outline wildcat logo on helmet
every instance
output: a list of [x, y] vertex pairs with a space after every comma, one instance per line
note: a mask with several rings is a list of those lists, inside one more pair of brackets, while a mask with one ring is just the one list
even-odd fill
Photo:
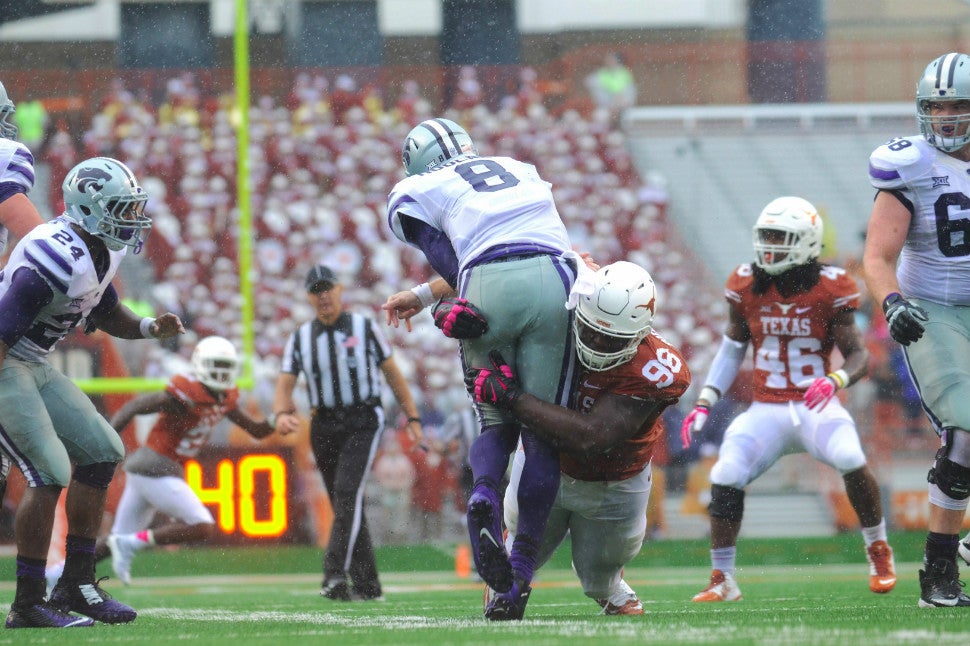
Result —
[[97, 168], [83, 167], [77, 171], [77, 189], [84, 193], [88, 193], [89, 187], [93, 187], [96, 192], [100, 192], [109, 180], [113, 179], [111, 175], [105, 171]]

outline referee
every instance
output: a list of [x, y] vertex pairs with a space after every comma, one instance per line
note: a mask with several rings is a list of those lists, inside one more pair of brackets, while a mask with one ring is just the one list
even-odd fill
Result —
[[382, 594], [371, 539], [364, 514], [364, 485], [377, 451], [385, 421], [381, 400], [381, 371], [407, 419], [407, 430], [412, 439], [420, 441], [422, 433], [420, 418], [408, 385], [391, 354], [391, 348], [371, 318], [342, 310], [342, 287], [330, 267], [319, 265], [310, 270], [305, 281], [309, 301], [317, 317], [301, 325], [287, 340], [275, 392], [273, 421], [280, 430], [298, 430], [299, 422], [293, 400], [293, 392], [300, 372], [305, 375], [311, 408], [310, 444], [333, 507], [334, 521], [323, 563], [324, 577], [320, 595], [341, 601], [382, 599]]

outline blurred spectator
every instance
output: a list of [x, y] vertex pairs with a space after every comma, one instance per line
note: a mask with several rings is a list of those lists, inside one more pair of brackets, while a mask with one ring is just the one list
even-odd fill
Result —
[[423, 97], [419, 84], [415, 80], [409, 79], [404, 82], [403, 88], [395, 103], [395, 111], [397, 120], [406, 124], [411, 127], [428, 117], [431, 113], [431, 104]]
[[41, 158], [49, 166], [49, 177], [47, 198], [51, 216], [61, 214], [64, 209], [61, 185], [63, 180], [67, 173], [78, 161], [78, 152], [65, 120], [58, 120], [53, 133], [47, 145]]
[[460, 502], [459, 509], [464, 510], [473, 485], [473, 479], [472, 472], [468, 457], [470, 447], [479, 434], [479, 426], [474, 410], [471, 405], [466, 402], [446, 418], [441, 430], [441, 439], [447, 455], [455, 467], [457, 474]]
[[436, 443], [426, 451], [419, 450], [410, 452], [409, 456], [414, 466], [416, 476], [412, 492], [412, 516], [416, 522], [415, 537], [418, 541], [433, 542], [442, 539], [443, 521], [442, 513], [447, 492], [453, 489], [454, 482], [448, 461], [444, 459]]
[[605, 56], [603, 65], [587, 78], [587, 86], [596, 105], [609, 110], [613, 115], [617, 115], [625, 109], [634, 106], [636, 102], [637, 89], [632, 72], [627, 68], [621, 55], [617, 52], [611, 52]]
[[411, 535], [409, 521], [412, 502], [412, 490], [416, 477], [416, 471], [410, 459], [404, 453], [399, 438], [393, 433], [387, 436], [383, 443], [383, 450], [376, 460], [374, 467], [375, 482], [380, 488], [379, 500], [382, 507], [379, 524], [382, 530], [378, 533], [383, 544], [398, 544], [406, 542]]
[[478, 106], [482, 103], [483, 97], [483, 93], [481, 85], [478, 79], [476, 68], [467, 65], [460, 68], [458, 78], [456, 82], [456, 90], [451, 102], [451, 109], [462, 111], [469, 110]]
[[43, 152], [40, 148], [43, 141], [48, 121], [48, 114], [41, 100], [34, 99], [26, 101], [17, 102], [14, 117], [14, 121], [19, 130], [18, 139], [30, 149], [36, 156], [40, 156]]
[[363, 106], [363, 96], [358, 90], [356, 81], [350, 76], [345, 74], [341, 74], [336, 79], [333, 90], [330, 96], [330, 104], [333, 114], [335, 123], [340, 124], [344, 123], [346, 114], [351, 108]]

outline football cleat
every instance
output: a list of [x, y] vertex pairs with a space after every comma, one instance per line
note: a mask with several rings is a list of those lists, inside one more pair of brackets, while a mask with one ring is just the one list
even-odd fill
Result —
[[472, 551], [477, 571], [486, 584], [497, 592], [508, 592], [513, 586], [513, 573], [508, 553], [504, 545], [501, 518], [501, 508], [494, 493], [488, 489], [480, 488], [473, 492], [469, 499], [467, 507], [467, 519]]
[[644, 609], [641, 601], [635, 596], [628, 599], [621, 605], [616, 605], [606, 600], [597, 600], [597, 602], [603, 609], [601, 614], [608, 615], [644, 615]]
[[112, 566], [115, 574], [123, 584], [130, 585], [131, 581], [130, 568], [136, 549], [132, 543], [132, 539], [126, 536], [111, 534], [107, 540], [111, 555], [112, 561]]
[[486, 587], [484, 599], [484, 617], [490, 621], [518, 621], [522, 619], [532, 589], [523, 579], [515, 579], [509, 591], [501, 593]]
[[364, 592], [355, 588], [350, 591], [349, 597], [352, 602], [366, 602], [370, 601], [377, 602], [383, 602], [387, 599], [379, 592], [368, 591]]
[[46, 586], [46, 594], [48, 598], [59, 579], [63, 573], [64, 569], [64, 561], [60, 561], [50, 566], [45, 570]]
[[691, 601], [698, 602], [709, 602], [738, 601], [742, 599], [740, 590], [732, 575], [715, 569], [712, 573], [709, 585], [707, 588], [693, 597]]
[[958, 554], [965, 564], [970, 565], [970, 534], [968, 537], [961, 541], [958, 546]]
[[959, 573], [956, 563], [943, 559], [939, 559], [926, 566], [926, 570], [919, 570], [919, 576], [921, 595], [918, 604], [920, 608], [943, 607], [965, 607], [970, 606], [970, 598], [963, 591], [964, 583], [959, 580]]
[[880, 540], [871, 544], [866, 550], [866, 556], [870, 567], [869, 586], [870, 590], [875, 593], [888, 593], [895, 587], [896, 577], [894, 566], [893, 551], [886, 541]]
[[89, 582], [67, 581], [62, 577], [50, 595], [49, 603], [65, 612], [73, 611], [101, 622], [111, 624], [128, 623], [134, 620], [137, 615], [136, 611], [125, 604], [114, 599], [100, 587], [100, 582], [108, 577]]
[[6, 628], [52, 628], [89, 627], [94, 625], [94, 621], [90, 618], [71, 615], [54, 606], [45, 600], [44, 602], [24, 607], [11, 607], [6, 619]]
[[352, 601], [350, 588], [345, 580], [341, 579], [332, 579], [324, 581], [320, 591], [320, 595], [333, 600], [342, 601]]

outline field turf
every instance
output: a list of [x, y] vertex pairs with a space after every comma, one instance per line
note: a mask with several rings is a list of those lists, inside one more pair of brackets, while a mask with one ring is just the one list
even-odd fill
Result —
[[[599, 607], [583, 595], [569, 567], [568, 550], [561, 550], [537, 580], [524, 622], [488, 623], [481, 617], [481, 584], [454, 575], [452, 545], [381, 548], [378, 553], [386, 602], [340, 603], [319, 597], [321, 551], [310, 547], [186, 549], [140, 553], [133, 568], [134, 585], [125, 588], [113, 578], [103, 583], [106, 590], [138, 609], [140, 617], [130, 625], [60, 630], [7, 630], [0, 633], [0, 644], [307, 644], [382, 644], [434, 646], [450, 644], [714, 644], [719, 645], [970, 644], [970, 609], [917, 609], [919, 560], [923, 534], [892, 534], [900, 580], [895, 591], [887, 595], [870, 594], [860, 536], [855, 533], [823, 539], [750, 539], [740, 542], [738, 578], [744, 599], [732, 604], [693, 604], [688, 599], [705, 586], [709, 573], [706, 540], [648, 542], [625, 576], [644, 601], [646, 613], [643, 617], [606, 617], [598, 614]], [[13, 594], [13, 558], [0, 558], [0, 594], [8, 604]], [[104, 562], [98, 574], [111, 574], [110, 563]]]

